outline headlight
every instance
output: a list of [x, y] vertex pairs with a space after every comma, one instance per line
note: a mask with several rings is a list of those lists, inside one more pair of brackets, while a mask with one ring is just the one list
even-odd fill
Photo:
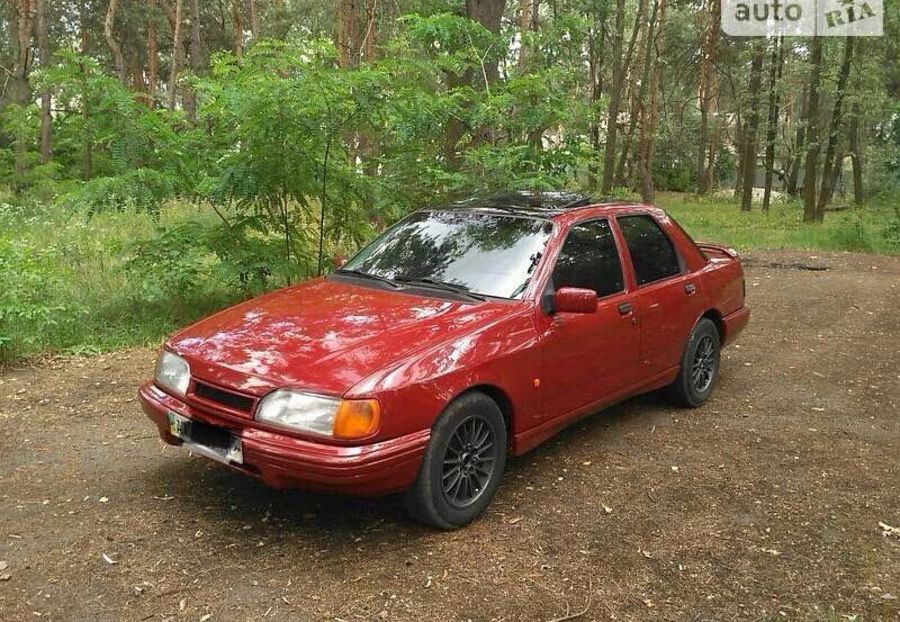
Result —
[[165, 388], [169, 389], [179, 395], [185, 395], [190, 381], [190, 369], [188, 363], [182, 358], [170, 352], [163, 350], [160, 354], [156, 364], [155, 375], [155, 379], [156, 383]]
[[256, 413], [256, 420], [281, 427], [345, 439], [361, 438], [372, 434], [378, 427], [380, 409], [377, 400], [342, 400], [289, 390], [276, 390], [265, 397], [260, 403]]

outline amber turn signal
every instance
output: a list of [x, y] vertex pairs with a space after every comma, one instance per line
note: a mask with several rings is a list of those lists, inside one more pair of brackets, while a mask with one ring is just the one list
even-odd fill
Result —
[[380, 415], [380, 407], [378, 401], [371, 399], [365, 400], [342, 400], [334, 420], [333, 429], [333, 437], [344, 439], [354, 439], [366, 437], [375, 432], [378, 427]]

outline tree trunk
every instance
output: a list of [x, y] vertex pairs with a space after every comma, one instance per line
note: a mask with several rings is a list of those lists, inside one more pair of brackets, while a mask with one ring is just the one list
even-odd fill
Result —
[[369, 64], [375, 60], [378, 39], [377, 22], [377, 0], [364, 0], [365, 22], [365, 26], [361, 48], [362, 59]]
[[863, 158], [862, 149], [860, 143], [859, 132], [861, 111], [858, 103], [854, 106], [853, 117], [850, 128], [849, 143], [850, 154], [852, 162], [853, 174], [854, 202], [857, 207], [862, 207], [864, 203], [863, 168]]
[[[618, 128], [618, 118], [627, 89], [626, 80], [628, 76], [639, 32], [646, 15], [647, 0], [639, 0], [638, 7], [628, 46], [624, 51], [624, 59], [622, 55], [624, 43], [624, 6], [620, 7], [621, 2], [617, 2], [617, 11], [616, 18], [618, 42], [615, 46], [619, 51], [615, 56], [613, 70], [613, 83], [609, 106], [607, 125], [607, 143], [604, 152], [603, 182], [602, 187], [603, 192], [608, 193], [614, 184], [616, 178], [615, 169]], [[620, 13], [622, 7], [622, 28], [618, 29]]]
[[[654, 141], [658, 118], [658, 93], [660, 85], [661, 73], [660, 59], [663, 53], [666, 0], [659, 0], [658, 4], [655, 3], [651, 15], [645, 73], [642, 82], [647, 82], [649, 69], [649, 87], [650, 93], [649, 112], [642, 103], [641, 124], [639, 142], [639, 168], [642, 200], [646, 203], [652, 203], [654, 194], [652, 174], [654, 151]], [[645, 99], [642, 84], [641, 93], [641, 100]]]
[[[487, 30], [496, 35], [500, 33], [501, 29], [503, 12], [505, 7], [505, 0], [465, 0], [466, 15], [471, 19], [483, 25]], [[480, 81], [483, 85], [493, 83], [500, 76], [496, 60], [486, 60], [482, 69], [482, 75], [475, 78], [476, 81]]]
[[763, 203], [763, 210], [768, 212], [770, 207], [775, 156], [775, 145], [779, 116], [779, 110], [778, 83], [781, 78], [784, 55], [784, 43], [782, 35], [778, 40], [772, 51], [768, 85], [769, 94], [765, 157], [765, 177]]
[[[596, 28], [588, 38], [588, 61], [591, 84], [591, 101], [592, 107], [597, 107], [603, 92], [603, 69], [605, 28]], [[600, 139], [599, 116], [592, 113], [589, 130], [590, 142], [593, 153], [598, 153], [600, 148]], [[588, 187], [594, 190], [597, 186], [598, 159], [592, 158], [588, 165]], [[594, 23], [603, 23], [605, 15], [598, 15]]]
[[31, 93], [28, 81], [29, 74], [34, 60], [31, 54], [31, 45], [34, 32], [34, 26], [37, 9], [37, 0], [17, 0], [16, 8], [17, 30], [16, 35], [17, 39], [15, 64], [11, 73], [9, 86], [12, 91], [12, 101], [23, 106], [28, 104], [31, 99]]
[[[88, 181], [92, 176], [93, 169], [92, 148], [92, 140], [89, 131], [84, 128], [82, 133], [81, 174], [82, 181]], [[79, 9], [80, 53], [83, 55], [87, 54], [87, 49], [89, 41], [89, 33], [87, 27], [87, 0], [80, 0]], [[82, 121], [85, 127], [88, 125], [91, 111], [87, 101], [82, 103]], [[81, 65], [85, 76], [90, 72], [87, 64]]]
[[640, 37], [640, 46], [637, 53], [642, 72], [642, 76], [637, 93], [629, 80], [625, 80], [631, 103], [628, 128], [624, 137], [614, 175], [614, 185], [620, 186], [625, 184], [625, 166], [628, 161], [635, 131], [637, 127], [639, 117], [643, 123], [645, 108], [644, 101], [646, 97], [647, 86], [653, 65], [653, 55], [655, 43], [654, 26], [659, 5], [654, 1], [652, 13], [648, 21], [643, 14], [647, 7], [645, 2], [639, 3], [637, 19], [639, 23]]
[[118, 0], [109, 0], [108, 7], [103, 24], [105, 38], [108, 46], [113, 56], [114, 61], [118, 78], [122, 84], [127, 84], [127, 74], [125, 60], [121, 47], [114, 35], [115, 21], [116, 13], [118, 5]]
[[[51, 97], [49, 90], [45, 88], [41, 94], [41, 129], [40, 133], [41, 155], [41, 160], [44, 165], [52, 159], [52, 130]], [[50, 51], [48, 37], [48, 25], [47, 21], [48, 5], [48, 0], [37, 0], [37, 35], [41, 67], [47, 69], [50, 65]]]
[[809, 100], [806, 85], [804, 85], [801, 95], [799, 118], [791, 161], [789, 167], [789, 173], [786, 184], [786, 190], [789, 196], [793, 197], [797, 196], [800, 166], [803, 161], [802, 157], [804, 152], [806, 135], [806, 131], [808, 124], [808, 104]]
[[824, 158], [821, 187], [816, 207], [816, 218], [819, 222], [823, 221], [825, 209], [831, 198], [835, 181], [833, 171], [838, 168], [835, 164], [839, 134], [842, 126], [843, 108], [843, 102], [849, 77], [854, 47], [854, 37], [846, 37], [844, 54], [836, 89], [835, 101], [832, 115], [828, 141]]
[[156, 10], [157, 6], [157, 0], [148, 0], [149, 12], [149, 17], [147, 27], [147, 65], [148, 87], [147, 104], [152, 110], [155, 106], [157, 86], [158, 82], [158, 43], [157, 20]]
[[341, 0], [337, 5], [335, 43], [338, 53], [338, 65], [342, 68], [353, 68], [358, 65], [360, 50], [360, 36], [358, 24], [359, 12], [359, 0]]
[[742, 198], [743, 178], [745, 167], [744, 163], [746, 152], [744, 137], [746, 134], [746, 122], [738, 115], [736, 120], [735, 133], [735, 138], [734, 143], [736, 147], [737, 157], [737, 162], [734, 193], [734, 199]]
[[168, 109], [172, 112], [175, 108], [176, 102], [178, 73], [180, 69], [182, 51], [181, 30], [182, 24], [183, 0], [175, 0], [175, 12], [173, 28], [173, 41], [172, 64], [171, 68], [168, 92]]
[[258, 21], [257, 11], [256, 9], [255, 0], [248, 0], [248, 15], [250, 23], [251, 35], [254, 40], [258, 35], [259, 28]]
[[532, 14], [533, 0], [519, 0], [518, 17], [518, 28], [520, 35], [518, 52], [516, 66], [521, 71], [526, 66], [526, 51], [524, 41], [526, 33], [531, 30]]
[[813, 37], [811, 43], [811, 73], [809, 90], [808, 119], [806, 138], [807, 145], [803, 185], [804, 197], [804, 211], [803, 218], [804, 222], [815, 222], [817, 215], [817, 176], [820, 154], [819, 131], [819, 91], [821, 79], [823, 50], [822, 37]]
[[243, 35], [244, 27], [240, 0], [232, 0], [231, 2], [233, 29], [233, 50], [236, 57], [240, 59], [243, 54]]
[[749, 83], [750, 107], [744, 139], [744, 155], [742, 159], [743, 171], [742, 178], [741, 211], [749, 211], [752, 206], [752, 196], [755, 179], [757, 148], [757, 137], [759, 122], [759, 93], [761, 88], [762, 70], [765, 49], [764, 42], [756, 41], [751, 62]]
[[614, 64], [612, 69], [613, 83], [610, 94], [607, 112], [606, 137], [604, 152], [601, 190], [604, 194], [609, 193], [612, 188], [615, 160], [619, 110], [621, 102], [621, 88], [624, 80], [623, 53], [625, 13], [625, 0], [616, 0], [616, 10], [611, 57]]
[[[18, 0], [17, 6], [17, 54], [12, 73], [9, 77], [9, 87], [11, 91], [11, 100], [15, 105], [26, 106], [31, 102], [31, 91], [28, 79], [33, 62], [31, 54], [31, 44], [33, 35], [35, 16], [37, 11], [36, 0]], [[19, 192], [25, 188], [25, 171], [28, 147], [27, 140], [23, 134], [15, 137], [14, 189]]]
[[[500, 33], [502, 16], [506, 0], [465, 0], [466, 17], [479, 23], [495, 35]], [[460, 77], [449, 75], [447, 81], [448, 88], [453, 89], [466, 84], [477, 90], [487, 89], [500, 76], [496, 60], [492, 59], [484, 59], [479, 71], [467, 71]], [[466, 129], [461, 121], [454, 119], [447, 123], [444, 134], [444, 156], [448, 169], [457, 170], [461, 164], [459, 155], [458, 144]], [[470, 128], [472, 136], [472, 145], [476, 146], [490, 140], [492, 136], [492, 128], [485, 126]]]
[[518, 29], [520, 34], [518, 51], [516, 65], [520, 71], [524, 69], [526, 65], [526, 56], [525, 35], [529, 32], [537, 32], [538, 28], [538, 16], [540, 0], [519, 0], [518, 13]]
[[[707, 161], [702, 180], [703, 187], [708, 192], [714, 187], [716, 178], [716, 167], [718, 162], [719, 144], [721, 128], [721, 121], [718, 115], [719, 107], [719, 85], [717, 71], [712, 71], [709, 76], [708, 86], [709, 90], [709, 114], [713, 120], [709, 135], [709, 140], [707, 150]], [[716, 6], [717, 10], [715, 19], [719, 21], [720, 9], [720, 2], [716, 0]], [[718, 42], [720, 34], [719, 26], [716, 28], [716, 41]]]
[[713, 129], [713, 138], [709, 139], [709, 118], [716, 104], [718, 93], [716, 70], [717, 55], [719, 46], [721, 22], [721, 0], [713, 0], [709, 26], [701, 48], [700, 83], [699, 95], [700, 113], [700, 122], [696, 169], [698, 194], [703, 195], [708, 193], [712, 185], [711, 177], [714, 165], [714, 160], [717, 149], [717, 131]]
[[[375, 61], [377, 45], [377, 0], [364, 0], [365, 20], [365, 26], [362, 44], [362, 60], [366, 63], [371, 63]], [[359, 131], [359, 153], [362, 163], [362, 170], [367, 177], [375, 177], [377, 173], [377, 143], [373, 136], [373, 127], [364, 125]], [[374, 197], [369, 193], [365, 200], [370, 210], [374, 210]]]
[[[200, 75], [206, 70], [206, 63], [203, 53], [201, 39], [199, 0], [189, 0], [190, 16], [190, 26], [189, 59], [192, 72], [196, 75]], [[191, 123], [195, 124], [197, 120], [197, 100], [195, 91], [191, 88], [185, 88], [182, 93], [184, 110], [187, 118]]]

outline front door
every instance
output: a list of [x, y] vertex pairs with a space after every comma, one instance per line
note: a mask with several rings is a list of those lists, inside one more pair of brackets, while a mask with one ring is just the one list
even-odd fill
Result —
[[608, 220], [599, 219], [573, 225], [559, 253], [549, 288], [578, 287], [596, 291], [599, 299], [597, 312], [589, 314], [561, 313], [550, 315], [541, 312], [538, 320], [543, 362], [541, 385], [545, 419], [559, 417], [610, 398], [634, 382], [639, 344], [639, 328], [633, 308], [632, 294], [626, 290], [620, 255]]

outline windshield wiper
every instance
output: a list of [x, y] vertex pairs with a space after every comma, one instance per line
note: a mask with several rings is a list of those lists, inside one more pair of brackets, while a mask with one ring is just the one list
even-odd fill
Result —
[[395, 289], [402, 287], [393, 280], [388, 278], [354, 269], [346, 269], [340, 268], [334, 271], [337, 274], [347, 275], [380, 282], [384, 283]]
[[436, 280], [431, 278], [417, 278], [405, 275], [395, 276], [395, 281], [413, 285], [420, 285], [432, 288], [455, 293], [477, 300], [484, 301], [486, 297], [470, 291], [467, 287]]

